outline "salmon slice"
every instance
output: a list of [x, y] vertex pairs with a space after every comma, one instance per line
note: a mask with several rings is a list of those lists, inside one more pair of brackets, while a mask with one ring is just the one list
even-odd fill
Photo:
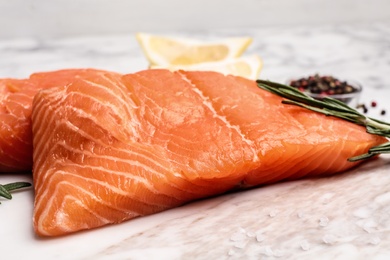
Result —
[[0, 79], [0, 172], [32, 171], [32, 143], [31, 120], [32, 103], [34, 95], [41, 89], [66, 85], [78, 78], [84, 77], [87, 75], [97, 75], [103, 71], [88, 69], [71, 69], [49, 72], [38, 73], [34, 74], [28, 79]]
[[41, 236], [56, 236], [119, 222], [169, 209], [193, 200], [222, 193], [235, 188], [243, 188], [303, 177], [329, 175], [349, 169], [358, 163], [347, 162], [347, 158], [367, 152], [369, 147], [386, 142], [385, 138], [367, 134], [364, 128], [342, 120], [295, 107], [281, 104], [281, 98], [258, 88], [255, 82], [238, 77], [226, 76], [213, 72], [170, 72], [166, 70], [148, 70], [122, 76], [107, 74], [76, 80], [70, 84], [41, 91], [36, 95], [33, 105], [34, 180], [35, 196], [33, 223], [36, 233]]

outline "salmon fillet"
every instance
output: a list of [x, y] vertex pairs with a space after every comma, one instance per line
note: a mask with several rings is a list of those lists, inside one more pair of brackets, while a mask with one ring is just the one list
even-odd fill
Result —
[[66, 85], [78, 78], [88, 75], [98, 75], [101, 71], [90, 69], [71, 69], [49, 72], [38, 73], [34, 74], [28, 79], [0, 79], [0, 172], [7, 172], [28, 171], [32, 171], [32, 143], [31, 120], [32, 103], [34, 95], [41, 89]]
[[281, 104], [281, 98], [258, 88], [255, 82], [240, 77], [226, 76], [213, 72], [170, 72], [166, 70], [148, 70], [126, 75], [101, 74], [77, 80], [70, 84], [41, 91], [36, 95], [33, 105], [33, 118], [34, 167], [33, 171], [35, 193], [34, 214], [33, 220], [36, 233], [42, 236], [56, 236], [119, 222], [169, 209], [193, 200], [222, 193], [232, 189], [249, 187], [304, 177], [329, 175], [349, 169], [358, 163], [347, 162], [347, 158], [367, 152], [369, 147], [385, 142], [385, 138], [367, 134], [364, 128], [342, 120], [295, 107]]

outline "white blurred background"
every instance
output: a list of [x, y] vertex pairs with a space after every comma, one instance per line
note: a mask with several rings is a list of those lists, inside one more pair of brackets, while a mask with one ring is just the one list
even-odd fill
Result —
[[321, 24], [326, 23], [332, 24], [343, 23], [369, 23], [379, 21], [390, 21], [390, 0], [195, 0], [191, 1], [177, 0], [39, 0], [0, 0], [0, 39], [8, 38], [30, 37], [47, 38], [86, 35], [126, 33], [140, 31], [150, 31], [157, 32], [164, 31], [185, 30], [189, 31], [237, 28], [253, 28], [265, 26]]

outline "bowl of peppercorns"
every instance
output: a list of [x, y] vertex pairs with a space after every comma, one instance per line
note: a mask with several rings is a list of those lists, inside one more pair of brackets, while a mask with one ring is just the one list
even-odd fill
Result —
[[320, 100], [326, 97], [334, 98], [345, 103], [351, 107], [357, 108], [358, 104], [360, 95], [362, 90], [362, 86], [356, 82], [341, 80], [332, 76], [327, 75], [321, 76], [317, 74], [311, 76], [294, 79], [288, 81], [289, 85], [298, 89], [308, 95], [316, 99]]

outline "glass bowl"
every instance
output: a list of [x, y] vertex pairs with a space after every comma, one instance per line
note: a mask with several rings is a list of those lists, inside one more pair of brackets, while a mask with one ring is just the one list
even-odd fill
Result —
[[[339, 80], [340, 82], [347, 83], [347, 85], [353, 88], [353, 92], [343, 93], [336, 93], [332, 94], [325, 92], [318, 93], [314, 93], [307, 89], [299, 88], [302, 92], [316, 99], [321, 100], [325, 97], [328, 97], [333, 98], [342, 102], [346, 104], [351, 107], [355, 108], [359, 105], [359, 101], [362, 90], [362, 85], [359, 83], [355, 81], [345, 80]], [[291, 82], [296, 81], [295, 79], [291, 79], [286, 82], [286, 84], [291, 86]], [[304, 78], [299, 78], [302, 79], [306, 79]]]

